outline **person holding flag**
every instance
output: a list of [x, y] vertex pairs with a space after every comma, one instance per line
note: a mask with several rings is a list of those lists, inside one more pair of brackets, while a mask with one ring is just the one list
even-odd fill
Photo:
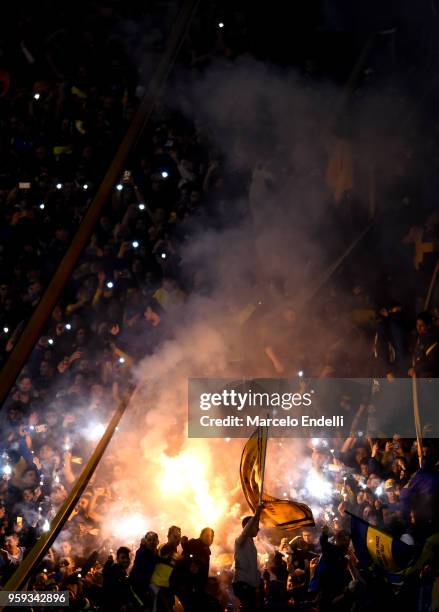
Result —
[[258, 593], [261, 579], [257, 563], [257, 551], [253, 540], [259, 531], [259, 521], [263, 510], [265, 519], [271, 526], [279, 528], [286, 532], [292, 531], [307, 526], [314, 526], [314, 521], [311, 509], [305, 504], [291, 500], [275, 498], [264, 491], [265, 468], [268, 440], [268, 428], [258, 428], [245, 444], [241, 458], [240, 471], [241, 484], [244, 496], [254, 515], [245, 517], [242, 522], [243, 531], [235, 542], [235, 576], [233, 588], [235, 594], [241, 602], [240, 610], [244, 612], [253, 612], [259, 610]]
[[233, 585], [233, 592], [240, 601], [240, 608], [241, 612], [256, 612], [259, 608], [258, 600], [261, 578], [258, 566], [257, 555], [257, 551], [254, 540], [259, 531], [259, 523], [261, 514], [265, 505], [261, 502], [257, 507], [254, 516], [246, 516], [242, 521], [242, 532], [235, 542], [234, 560], [235, 564], [235, 575]]

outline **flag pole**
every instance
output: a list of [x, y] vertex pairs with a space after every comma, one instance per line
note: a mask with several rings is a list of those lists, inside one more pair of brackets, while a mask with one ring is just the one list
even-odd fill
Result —
[[[263, 500], [263, 496], [265, 476], [265, 470], [266, 456], [268, 441], [268, 426], [261, 429], [261, 440], [262, 444], [261, 455], [261, 485], [259, 495], [259, 504], [261, 504]], [[265, 437], [264, 434], [264, 428], [265, 430]]]
[[414, 416], [416, 435], [418, 453], [419, 467], [422, 467], [422, 448], [423, 444], [422, 437], [422, 431], [418, 398], [417, 387], [417, 382], [416, 375], [417, 374], [413, 373], [412, 380], [412, 388], [413, 402]]

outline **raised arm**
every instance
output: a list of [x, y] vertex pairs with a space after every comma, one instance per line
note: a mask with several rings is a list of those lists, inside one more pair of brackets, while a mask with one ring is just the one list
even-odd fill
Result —
[[240, 536], [238, 537], [237, 542], [239, 544], [243, 543], [247, 539], [251, 537], [253, 532], [256, 527], [258, 528], [261, 514], [264, 508], [264, 503], [259, 504], [253, 517], [248, 521], [243, 530]]

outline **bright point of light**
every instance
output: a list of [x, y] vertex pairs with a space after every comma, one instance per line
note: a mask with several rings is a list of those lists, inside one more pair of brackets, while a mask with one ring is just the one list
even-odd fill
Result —
[[312, 438], [312, 446], [314, 447], [319, 445], [320, 439], [318, 438]]
[[83, 576], [81, 575], [83, 574], [79, 573], [77, 574], [78, 578], [81, 578]]
[[138, 209], [140, 210], [144, 210], [145, 208], [145, 204], [141, 203], [139, 204], [138, 205]]
[[303, 377], [304, 372], [302, 371], [304, 370], [299, 370], [298, 372], [298, 376], [301, 377]]
[[62, 183], [57, 183], [56, 185], [56, 189], [61, 190], [63, 186]]
[[119, 183], [119, 184], [116, 185], [116, 189], [119, 191], [122, 191], [123, 187], [123, 185]]
[[39, 484], [41, 485], [39, 486], [43, 486], [44, 483], [43, 480], [40, 480]]
[[60, 482], [60, 479], [58, 475], [56, 476], [55, 477], [55, 482], [58, 483]]
[[43, 532], [48, 532], [50, 529], [50, 524], [48, 520], [45, 520], [42, 527]]
[[225, 437], [225, 441], [226, 443], [230, 442], [231, 438], [227, 437], [226, 439]]
[[137, 241], [133, 241], [132, 244], [133, 248], [135, 248], [135, 249], [139, 247], [139, 242]]
[[375, 492], [377, 496], [381, 496], [383, 493], [383, 488], [381, 485], [376, 488]]
[[94, 423], [96, 424], [92, 424], [90, 428], [85, 432], [85, 436], [88, 440], [93, 441], [99, 440], [102, 436], [105, 431], [105, 426], [101, 423]]
[[123, 364], [124, 362], [125, 364], [125, 359], [124, 357], [120, 357], [119, 359], [119, 363]]
[[49, 344], [52, 345], [54, 344], [54, 340], [51, 338], [49, 338], [48, 341]]
[[107, 288], [112, 289], [114, 286], [113, 282], [110, 281], [106, 283]]
[[28, 428], [32, 431], [35, 430], [35, 426], [33, 425], [32, 425]]
[[161, 253], [161, 257], [162, 259], [166, 259], [167, 256], [166, 253]]
[[224, 24], [223, 22], [219, 22], [218, 25], [218, 26], [220, 29], [224, 28]]
[[8, 476], [11, 475], [12, 471], [11, 465], [7, 464], [3, 467], [3, 473]]
[[33, 97], [35, 100], [39, 100], [40, 99], [40, 95], [39, 93], [35, 93]]
[[43, 204], [42, 202], [39, 206], [40, 209], [43, 210], [44, 210], [45, 206], [44, 202]]
[[68, 324], [65, 324], [65, 329], [67, 330], [71, 330], [72, 327], [70, 323], [66, 323]]
[[88, 184], [86, 183], [84, 184], [83, 185], [83, 190], [87, 190], [88, 188]]
[[9, 328], [8, 327], [4, 327], [3, 329], [4, 333], [8, 333], [9, 332]]
[[63, 447], [65, 451], [69, 451], [71, 447], [70, 448], [70, 444], [66, 443], [65, 443]]
[[162, 178], [167, 178], [169, 177], [169, 173], [166, 171], [162, 171], [161, 174]]
[[305, 487], [310, 495], [316, 499], [321, 501], [325, 499], [330, 499], [332, 496], [332, 488], [330, 483], [325, 480], [319, 473], [314, 470], [311, 470], [306, 479], [305, 483]]
[[42, 511], [42, 507], [40, 507], [42, 506], [38, 507], [38, 511], [41, 512]]

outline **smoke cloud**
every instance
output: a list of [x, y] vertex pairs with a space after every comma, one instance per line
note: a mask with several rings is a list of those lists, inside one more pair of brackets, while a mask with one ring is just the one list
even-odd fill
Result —
[[[121, 501], [109, 510], [105, 528], [110, 536], [128, 537], [121, 526], [122, 517], [131, 514], [135, 532], [128, 535], [136, 542], [146, 529], [158, 531], [162, 542], [169, 524], [178, 524], [192, 538], [207, 524], [216, 530], [217, 552], [230, 551], [242, 517], [248, 510], [241, 496], [238, 470], [243, 441], [187, 439], [187, 378], [210, 377], [276, 376], [257, 334], [263, 313], [297, 309], [308, 286], [346, 245], [345, 232], [327, 215], [331, 202], [325, 183], [326, 160], [334, 141], [333, 111], [341, 93], [329, 83], [311, 84], [292, 71], [278, 69], [245, 57], [232, 64], [215, 63], [204, 76], [186, 76], [172, 85], [168, 100], [186, 116], [195, 120], [200, 138], [212, 139], [229, 185], [218, 198], [228, 223], [190, 235], [181, 252], [181, 268], [191, 290], [185, 303], [166, 317], [173, 333], [156, 354], [143, 360], [134, 371], [139, 387], [107, 454], [122, 470]], [[302, 333], [295, 349], [298, 367], [313, 352], [323, 368], [330, 347], [339, 345], [340, 329], [302, 312], [294, 324]], [[268, 488], [279, 485], [279, 467], [293, 481], [310, 462], [304, 459], [302, 442], [291, 440], [270, 445], [268, 463]], [[346, 300], [346, 294], [339, 287], [331, 296], [334, 311]], [[282, 333], [282, 326], [269, 328], [274, 343]], [[243, 311], [250, 306], [256, 314], [244, 324]]]

